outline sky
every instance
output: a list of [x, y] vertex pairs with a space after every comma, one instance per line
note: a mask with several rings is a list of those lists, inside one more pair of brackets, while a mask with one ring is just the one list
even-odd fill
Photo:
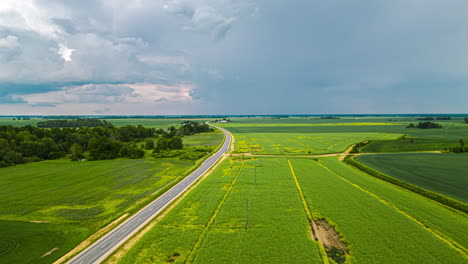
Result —
[[331, 0], [152, 0], [0, 0], [0, 115], [155, 115], [246, 114], [379, 114], [402, 113], [468, 113], [468, 0], [365, 0], [353, 1]]

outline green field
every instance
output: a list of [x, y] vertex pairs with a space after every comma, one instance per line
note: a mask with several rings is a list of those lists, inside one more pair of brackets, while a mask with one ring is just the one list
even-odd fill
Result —
[[[29, 224], [28, 229], [38, 228], [34, 232], [42, 234], [44, 241], [52, 240], [42, 245], [53, 243], [61, 249], [48, 256], [49, 261], [67, 252], [70, 247], [79, 243], [83, 238], [88, 236], [124, 213], [134, 211], [145, 202], [161, 194], [158, 191], [180, 179], [183, 174], [193, 166], [194, 162], [175, 159], [157, 160], [144, 159], [132, 160], [116, 160], [85, 162], [72, 162], [68, 160], [56, 160], [33, 163], [0, 169], [1, 176], [0, 187], [0, 220], [21, 221], [14, 233], [21, 234], [24, 225]], [[0, 258], [0, 263], [28, 263], [30, 262], [11, 261], [13, 257], [23, 251], [23, 245], [28, 245], [28, 236], [18, 237], [19, 247]], [[78, 232], [78, 235], [66, 239], [70, 244], [66, 247], [61, 247], [60, 232]], [[38, 247], [36, 251], [32, 251], [27, 256], [41, 255], [54, 248], [52, 247], [44, 252], [40, 251], [43, 247]], [[12, 229], [0, 229], [0, 237], [11, 236]], [[42, 232], [44, 224], [31, 223], [31, 221], [49, 222], [46, 232]]]
[[244, 153], [248, 152], [256, 154], [319, 154], [343, 152], [348, 147], [354, 143], [366, 140], [381, 139], [393, 139], [401, 136], [397, 134], [373, 133], [272, 133], [268, 134], [260, 133], [235, 133], [235, 152], [240, 153]]
[[[352, 169], [334, 158], [322, 158], [323, 164], [308, 160], [293, 160], [293, 164], [305, 195], [315, 217], [324, 218], [335, 225], [348, 244], [352, 263], [465, 263], [466, 259], [446, 242], [440, 239], [422, 224], [417, 223], [420, 221], [441, 231], [446, 240], [461, 241], [466, 248], [466, 234], [454, 233], [449, 233], [445, 228], [452, 231], [454, 225], [462, 233], [468, 226], [466, 218], [416, 195], [402, 191], [381, 181], [377, 181]], [[419, 212], [424, 207], [433, 208], [434, 212], [427, 212], [429, 217]], [[392, 197], [398, 194], [408, 199], [404, 204]], [[443, 214], [445, 221], [440, 223], [431, 218], [440, 218]]]
[[[230, 159], [223, 163], [147, 233], [124, 256], [118, 263], [323, 263], [318, 245], [311, 238], [307, 217], [286, 158], [267, 157], [243, 161]], [[301, 187], [314, 219], [325, 219], [337, 229], [350, 250], [346, 263], [466, 263], [466, 247], [468, 242], [466, 217], [412, 193], [402, 190], [384, 182], [368, 176], [332, 158], [323, 158], [320, 163], [311, 159], [296, 158], [291, 161]]]
[[361, 150], [361, 152], [368, 153], [395, 152], [405, 152], [428, 151], [442, 151], [447, 148], [456, 146], [459, 144], [459, 140], [455, 139], [440, 139], [418, 138], [403, 138], [405, 139], [391, 140], [381, 140], [375, 141], [365, 146]]
[[385, 155], [359, 155], [356, 160], [370, 167], [378, 170], [388, 175], [431, 191], [439, 193], [459, 200], [464, 202], [468, 202], [468, 155], [458, 154], [391, 154]]
[[183, 137], [183, 141], [184, 145], [191, 146], [216, 146], [222, 143], [223, 139], [224, 139], [224, 135], [221, 131], [217, 130], [216, 131], [197, 134], [186, 137]]
[[280, 159], [266, 159], [246, 161], [230, 159], [221, 164], [217, 169], [174, 208], [123, 257], [119, 263], [168, 263], [171, 259], [179, 263], [322, 263], [317, 245], [311, 238], [307, 218], [303, 210], [300, 199], [286, 163]]
[[[10, 264], [13, 263], [52, 263], [56, 256], [64, 254], [75, 246], [77, 241], [85, 239], [87, 234], [89, 233], [89, 229], [78, 225], [68, 224], [46, 223], [35, 223], [19, 221], [6, 221], [0, 220], [0, 263]], [[47, 255], [48, 251], [51, 254]]]
[[32, 118], [29, 120], [13, 120], [13, 117], [9, 118], [0, 118], [0, 125], [5, 125], [20, 126], [24, 126], [29, 125], [36, 126], [37, 122], [43, 121], [43, 119], [39, 118]]
[[444, 129], [409, 129], [405, 127], [410, 123], [417, 123], [416, 118], [393, 121], [393, 118], [358, 117], [354, 118], [349, 117], [335, 120], [307, 118], [284, 118], [280, 119], [254, 118], [231, 118], [232, 122], [219, 125], [225, 127], [234, 134], [255, 133], [267, 134], [267, 136], [271, 133], [380, 133], [404, 135], [415, 138], [449, 139], [453, 139], [457, 140], [461, 138], [468, 140], [468, 124], [464, 123], [460, 120], [440, 121], [435, 121], [443, 125]]

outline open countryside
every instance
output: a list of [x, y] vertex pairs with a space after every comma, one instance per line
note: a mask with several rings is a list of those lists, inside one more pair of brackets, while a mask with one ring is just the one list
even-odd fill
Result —
[[354, 1], [216, 0], [136, 0], [114, 1], [0, 0], [0, 264], [468, 264], [468, 0], [443, 1], [367, 0]]
[[[350, 123], [347, 118], [325, 122], [314, 118], [286, 117], [274, 120], [269, 117], [247, 118], [230, 117], [229, 122], [205, 119], [229, 130], [234, 137], [231, 149], [212, 169], [170, 206], [104, 258], [104, 263], [333, 263], [442, 263], [448, 259], [453, 263], [466, 263], [468, 239], [464, 230], [468, 229], [465, 188], [468, 182], [465, 176], [466, 153], [448, 153], [464, 141], [453, 136], [418, 138], [408, 124], [381, 119], [381, 123], [369, 116]], [[118, 225], [183, 179], [201, 162], [186, 157], [196, 148], [210, 148], [213, 152], [223, 141], [223, 135], [216, 127], [213, 132], [202, 132], [182, 137], [185, 151], [148, 149], [145, 138], [135, 145], [144, 152], [144, 157], [131, 159], [122, 158], [93, 161], [74, 161], [64, 158], [19, 164], [2, 168], [1, 214], [2, 250], [1, 263], [64, 263]], [[354, 167], [356, 161], [395, 180], [398, 184]], [[162, 131], [169, 138], [173, 122], [178, 123], [178, 129], [192, 123], [181, 120], [170, 120]], [[458, 119], [443, 125], [468, 131], [468, 126]], [[310, 130], [294, 133], [294, 127], [326, 129], [335, 128], [333, 132]], [[117, 127], [139, 125], [136, 118]], [[389, 131], [375, 132], [375, 127], [396, 127]], [[405, 185], [427, 190], [417, 193]], [[251, 128], [254, 132], [263, 129], [264, 133], [250, 133], [244, 128]], [[154, 148], [163, 137], [156, 134]], [[43, 236], [42, 244], [36, 247], [37, 239]], [[438, 141], [437, 148], [428, 142]], [[150, 118], [143, 123], [151, 127]], [[438, 195], [435, 199], [424, 192]], [[155, 118], [155, 125], [163, 122]]]

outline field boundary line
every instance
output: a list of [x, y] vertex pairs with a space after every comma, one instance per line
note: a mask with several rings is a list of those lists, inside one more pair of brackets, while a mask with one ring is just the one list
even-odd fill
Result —
[[198, 250], [201, 246], [204, 240], [204, 239], [211, 227], [214, 223], [221, 209], [231, 192], [233, 188], [236, 183], [239, 176], [240, 175], [244, 168], [245, 162], [242, 162], [242, 164], [235, 176], [233, 180], [231, 182], [228, 189], [226, 191], [221, 200], [218, 204], [209, 220], [203, 229], [197, 241], [194, 245], [186, 259], [184, 263], [192, 263], [195, 259], [198, 252]]
[[[309, 227], [313, 233], [314, 232], [315, 232], [312, 227], [312, 223], [314, 220], [312, 214], [308, 205], [302, 189], [299, 182], [296, 174], [295, 173], [294, 168], [290, 160], [288, 158], [288, 162], [291, 173], [301, 200], [303, 205], [303, 208], [308, 219], [309, 223]], [[314, 244], [318, 244], [319, 250], [320, 255], [324, 264], [330, 264], [326, 251], [323, 245], [319, 242], [318, 243], [314, 241]]]
[[433, 235], [440, 240], [444, 242], [450, 247], [459, 253], [465, 258], [468, 258], [467, 249], [463, 246], [454, 241], [450, 238], [446, 237], [444, 234], [432, 229], [419, 220], [413, 216], [398, 208], [397, 206], [390, 202], [385, 200], [377, 195], [367, 190], [345, 178], [341, 176], [319, 161], [317, 161], [318, 164], [330, 172], [351, 185], [360, 190], [366, 193], [372, 197], [388, 206], [410, 219], [419, 225], [424, 229], [429, 232]]

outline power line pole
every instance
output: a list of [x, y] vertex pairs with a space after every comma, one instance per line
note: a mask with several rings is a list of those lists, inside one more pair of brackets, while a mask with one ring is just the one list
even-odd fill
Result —
[[249, 202], [247, 198], [246, 200], [246, 210], [245, 214], [246, 212], [245, 221], [245, 229], [248, 229], [248, 210]]
[[254, 181], [254, 189], [256, 186], [256, 182], [257, 168], [255, 167]]

